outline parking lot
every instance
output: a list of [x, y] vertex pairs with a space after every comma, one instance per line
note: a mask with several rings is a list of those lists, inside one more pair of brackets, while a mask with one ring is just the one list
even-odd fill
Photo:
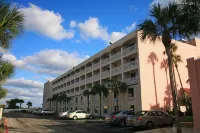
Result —
[[110, 126], [105, 124], [104, 121], [100, 120], [66, 120], [60, 119], [55, 116], [46, 116], [30, 114], [21, 113], [21, 114], [14, 113], [10, 113], [5, 115], [8, 119], [8, 121], [9, 133], [130, 133], [139, 132], [137, 133], [150, 132], [148, 131], [138, 130], [134, 130], [130, 127], [126, 127]]

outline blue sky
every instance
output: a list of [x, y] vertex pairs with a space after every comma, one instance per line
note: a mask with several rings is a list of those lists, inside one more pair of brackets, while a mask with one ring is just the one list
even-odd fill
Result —
[[143, 20], [148, 17], [149, 8], [152, 2], [158, 2], [165, 3], [171, 0], [94, 0], [59, 0], [55, 1], [51, 0], [7, 0], [10, 2], [20, 7], [21, 12], [23, 12], [25, 17], [25, 30], [24, 34], [13, 41], [11, 49], [7, 51], [0, 50], [4, 53], [3, 58], [14, 63], [16, 67], [16, 71], [15, 76], [6, 83], [5, 86], [9, 91], [8, 97], [0, 101], [3, 103], [10, 98], [22, 98], [26, 101], [32, 101], [34, 106], [41, 106], [42, 102], [43, 83], [54, 78], [73, 67], [109, 45], [109, 41], [113, 42], [119, 39], [125, 35], [136, 29], [136, 25]]

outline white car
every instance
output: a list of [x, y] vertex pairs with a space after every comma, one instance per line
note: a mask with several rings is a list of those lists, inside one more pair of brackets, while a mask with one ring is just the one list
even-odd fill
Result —
[[69, 113], [72, 113], [74, 111], [66, 111], [64, 112], [60, 112], [58, 116], [58, 117], [62, 118], [66, 118], [64, 119], [68, 118]]
[[78, 111], [75, 111], [71, 113], [69, 113], [68, 118], [76, 120], [79, 119], [84, 119], [88, 118], [89, 119], [93, 119], [94, 117], [95, 116], [91, 114], [86, 112], [87, 111], [80, 110], [76, 110]]
[[53, 115], [54, 113], [54, 111], [46, 110], [42, 110], [41, 109], [40, 114], [45, 115]]

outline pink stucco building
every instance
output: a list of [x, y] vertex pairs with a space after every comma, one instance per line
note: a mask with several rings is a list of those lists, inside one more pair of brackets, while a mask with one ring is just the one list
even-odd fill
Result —
[[189, 80], [191, 89], [192, 101], [193, 116], [194, 122], [194, 128], [196, 129], [200, 129], [200, 59], [197, 59], [191, 58], [187, 60], [187, 64], [189, 76]]
[[[172, 107], [172, 100], [168, 70], [166, 59], [168, 58], [164, 54], [165, 49], [161, 41], [158, 41], [152, 44], [148, 39], [142, 42], [138, 31], [134, 31], [101, 51], [92, 56], [91, 57], [55, 79], [46, 83], [44, 87], [43, 108], [50, 108], [56, 111], [56, 105], [53, 101], [51, 106], [47, 99], [50, 98], [55, 94], [59, 94], [64, 93], [73, 99], [66, 106], [60, 102], [57, 109], [58, 111], [82, 109], [87, 110], [87, 98], [83, 94], [83, 90], [89, 90], [96, 84], [105, 84], [108, 79], [123, 81], [129, 85], [129, 88], [126, 93], [121, 93], [119, 96], [119, 110], [132, 109], [136, 111], [143, 110], [148, 110], [154, 108], [158, 105], [166, 109]], [[173, 41], [178, 47], [177, 54], [181, 55], [183, 62], [178, 64], [179, 69], [184, 88], [191, 88], [187, 82], [188, 78], [187, 64], [186, 59], [194, 57], [200, 56], [200, 39], [193, 39], [190, 43], [186, 43], [174, 40]], [[102, 97], [102, 114], [105, 115], [116, 110], [116, 96], [112, 91], [108, 97]], [[90, 112], [99, 115], [99, 96], [90, 96]], [[179, 90], [180, 86], [177, 73], [176, 74], [177, 87]]]

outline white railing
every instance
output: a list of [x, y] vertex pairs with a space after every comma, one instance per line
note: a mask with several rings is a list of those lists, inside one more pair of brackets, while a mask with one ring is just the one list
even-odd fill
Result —
[[121, 73], [122, 69], [122, 68], [123, 67], [119, 66], [114, 68], [111, 70], [111, 75], [112, 75], [116, 74]]
[[88, 67], [86, 69], [86, 73], [92, 71], [92, 66]]
[[134, 61], [124, 64], [123, 69], [126, 70], [135, 69], [137, 66], [137, 61]]
[[93, 82], [92, 81], [92, 77], [88, 77], [90, 78], [86, 78], [86, 84], [89, 83]]
[[111, 56], [111, 61], [114, 61], [120, 58], [121, 56], [121, 52], [119, 52]]
[[95, 69], [100, 67], [100, 62], [99, 62], [95, 64], [93, 64], [93, 68]]
[[110, 75], [110, 70], [106, 71], [102, 72], [101, 78], [102, 77], [103, 78], [111, 76]]
[[100, 79], [100, 74], [95, 75], [93, 77], [93, 81], [96, 81]]
[[104, 59], [102, 61], [102, 65], [108, 64], [109, 62], [109, 58]]
[[85, 78], [84, 80], [80, 80], [79, 82], [79, 86], [86, 84], [85, 83]]
[[131, 46], [123, 50], [123, 54], [124, 56], [131, 53], [136, 51], [136, 46], [134, 45], [132, 46]]
[[125, 79], [124, 80], [125, 83], [126, 81], [127, 85], [137, 84], [138, 82], [138, 77], [134, 77]]

